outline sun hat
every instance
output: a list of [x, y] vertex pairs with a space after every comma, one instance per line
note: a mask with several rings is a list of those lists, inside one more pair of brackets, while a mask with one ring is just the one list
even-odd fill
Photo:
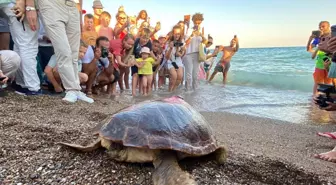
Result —
[[93, 3], [93, 7], [92, 8], [104, 9], [103, 8], [103, 6], [100, 0], [94, 0]]
[[145, 53], [150, 54], [150, 49], [147, 47], [143, 47], [140, 52], [140, 54]]

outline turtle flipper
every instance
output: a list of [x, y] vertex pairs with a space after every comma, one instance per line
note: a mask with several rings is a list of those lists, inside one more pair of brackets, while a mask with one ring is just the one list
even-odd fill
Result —
[[85, 152], [90, 152], [95, 150], [101, 147], [102, 147], [101, 144], [101, 140], [100, 138], [98, 139], [94, 142], [86, 146], [83, 146], [75, 144], [65, 143], [62, 142], [56, 143], [62, 146], [64, 146], [74, 149], [78, 151]]

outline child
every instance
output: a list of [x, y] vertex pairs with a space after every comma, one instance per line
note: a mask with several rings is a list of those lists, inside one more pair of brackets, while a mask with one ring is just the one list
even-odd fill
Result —
[[[47, 66], [46, 67], [44, 71], [49, 81], [52, 85], [55, 92], [55, 93], [59, 93], [58, 94], [63, 92], [63, 89], [61, 85], [61, 79], [57, 69], [56, 58], [55, 54], [53, 55], [52, 55]], [[86, 83], [86, 82], [88, 79], [88, 75], [85, 75], [87, 74], [81, 72], [82, 70], [82, 62], [81, 60], [84, 56], [87, 50], [88, 46], [87, 44], [86, 44], [81, 40], [80, 44], [78, 66], [78, 73], [80, 81], [81, 84]]]
[[159, 62], [160, 61], [155, 61], [154, 58], [150, 57], [150, 49], [147, 47], [143, 47], [140, 52], [141, 58], [136, 59], [136, 61], [135, 65], [139, 68], [138, 71], [139, 76], [143, 79], [141, 80], [142, 84], [142, 91], [144, 96], [146, 96], [149, 94], [151, 94], [152, 85], [153, 73], [152, 69], [153, 65], [157, 65]]
[[111, 18], [111, 15], [107, 12], [105, 11], [101, 13], [100, 18], [100, 25], [95, 27], [97, 34], [98, 32], [98, 36], [104, 36], [108, 38], [109, 40], [113, 40], [114, 36], [113, 29], [110, 27], [109, 26]]
[[98, 37], [98, 35], [94, 28], [93, 20], [94, 18], [92, 14], [86, 14], [84, 17], [84, 29], [81, 36], [83, 41], [89, 45], [93, 45], [94, 46]]
[[[134, 44], [133, 55], [134, 55], [136, 59], [141, 58], [141, 55], [140, 55], [142, 47], [148, 47], [151, 51], [152, 49], [152, 43], [149, 38], [150, 32], [150, 30], [146, 28], [141, 32], [140, 37], [141, 38], [137, 38], [134, 42]], [[132, 83], [132, 95], [135, 96], [136, 96], [136, 90], [138, 83], [140, 87], [139, 91], [141, 92], [142, 88], [141, 87], [141, 83], [138, 74], [138, 70], [137, 66], [133, 66], [131, 67]]]

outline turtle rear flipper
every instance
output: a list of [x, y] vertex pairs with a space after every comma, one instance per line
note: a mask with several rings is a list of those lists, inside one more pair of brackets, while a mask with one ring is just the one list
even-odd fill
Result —
[[68, 147], [74, 149], [78, 151], [85, 152], [90, 152], [102, 147], [101, 144], [101, 140], [100, 138], [98, 139], [94, 142], [86, 146], [83, 146], [75, 144], [65, 143], [61, 142], [57, 143], [59, 145]]

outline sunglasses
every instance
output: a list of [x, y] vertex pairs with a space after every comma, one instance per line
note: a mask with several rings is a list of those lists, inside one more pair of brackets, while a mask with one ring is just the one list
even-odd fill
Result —
[[126, 19], [126, 17], [119, 17], [119, 19]]
[[211, 42], [207, 42], [207, 44], [214, 44]]

